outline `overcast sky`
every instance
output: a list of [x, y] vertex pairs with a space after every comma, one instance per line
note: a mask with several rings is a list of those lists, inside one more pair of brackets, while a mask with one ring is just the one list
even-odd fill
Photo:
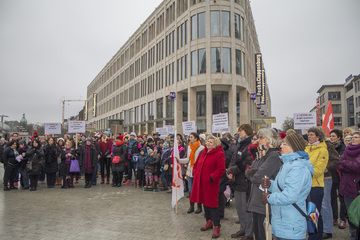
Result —
[[[0, 106], [0, 113], [10, 116], [5, 120], [19, 120], [24, 112], [29, 123], [60, 122], [61, 118], [60, 98], [73, 100], [85, 99], [87, 86], [113, 56], [162, 1], [158, 0], [136, 0], [132, 1], [108, 0], [0, 0], [0, 79], [1, 83]], [[309, 111], [315, 105], [316, 91], [324, 84], [341, 84], [349, 74], [360, 74], [360, 0], [278, 0], [268, 1], [252, 0], [251, 5], [264, 62], [272, 101], [272, 114], [278, 119], [274, 127], [280, 127], [286, 116], [292, 117], [293, 113]], [[71, 103], [66, 105], [65, 117], [76, 115], [81, 109], [84, 103]]]

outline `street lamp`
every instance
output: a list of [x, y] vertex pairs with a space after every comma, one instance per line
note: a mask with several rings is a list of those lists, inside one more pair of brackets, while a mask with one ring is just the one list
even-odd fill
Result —
[[2, 124], [2, 130], [1, 133], [3, 137], [4, 133], [3, 134], [4, 130], [3, 132], [4, 125], [3, 127], [4, 123], [4, 117], [9, 117], [6, 115], [0, 115]]

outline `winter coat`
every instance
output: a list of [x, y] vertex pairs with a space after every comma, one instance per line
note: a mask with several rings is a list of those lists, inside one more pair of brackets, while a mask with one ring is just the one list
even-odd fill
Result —
[[358, 185], [360, 178], [360, 144], [357, 145], [350, 145], [346, 147], [345, 151], [341, 157], [338, 164], [338, 168], [342, 174], [342, 177], [340, 181], [339, 195], [355, 199], [359, 194], [359, 185]]
[[54, 173], [58, 171], [58, 164], [57, 159], [61, 152], [60, 148], [55, 144], [52, 144], [51, 146], [47, 144], [46, 146], [45, 144], [44, 150], [45, 158], [44, 169], [46, 173]]
[[158, 156], [147, 156], [145, 160], [146, 165], [145, 166], [145, 172], [154, 173], [155, 173], [155, 165], [152, 163], [156, 161], [157, 157]]
[[97, 155], [98, 157], [98, 153], [97, 150], [96, 150], [94, 145], [91, 145], [90, 150], [90, 154], [91, 168], [92, 168], [91, 172], [85, 169], [85, 164], [86, 148], [86, 144], [83, 148], [82, 146], [81, 149], [79, 160], [79, 164], [81, 172], [82, 173], [92, 173], [92, 172], [96, 165], [98, 160]]
[[2, 144], [0, 144], [0, 162], [2, 162], [3, 164], [2, 156], [5, 149], [6, 143]]
[[[26, 170], [26, 166], [28, 158], [25, 154], [25, 158], [24, 156], [20, 163], [19, 168], [23, 170]], [[24, 153], [26, 154], [27, 149], [28, 150], [30, 146], [29, 145], [25, 145], [23, 146], [25, 147], [21, 148], [18, 149], [19, 155], [22, 155]]]
[[341, 157], [344, 152], [346, 147], [346, 145], [342, 142], [344, 141], [339, 141], [338, 144], [334, 144], [335, 148], [335, 149], [339, 154]]
[[130, 140], [129, 143], [129, 147], [128, 154], [130, 155], [135, 154], [139, 154], [140, 151], [139, 146], [139, 142], [136, 140]]
[[100, 154], [104, 158], [110, 155], [112, 147], [113, 147], [113, 143], [111, 139], [109, 137], [106, 142], [103, 142], [102, 139], [99, 141]]
[[141, 155], [141, 153], [138, 158], [138, 161], [136, 163], [135, 169], [140, 170], [145, 170], [145, 161], [147, 157], [145, 155]]
[[[188, 164], [187, 168], [186, 175], [190, 177], [193, 177], [193, 173], [192, 175], [193, 170], [193, 166], [190, 166], [190, 161], [189, 157], [191, 153], [191, 149], [188, 145], [186, 158], [181, 158], [179, 159], [179, 163], [184, 164]], [[200, 154], [203, 151], [204, 147], [205, 146], [199, 145], [195, 152], [195, 160], [194, 165]]]
[[32, 170], [28, 171], [28, 174], [31, 175], [38, 175], [41, 173], [44, 163], [44, 148], [37, 148], [31, 147], [27, 150], [26, 155], [28, 158], [28, 162], [31, 162], [32, 166]]
[[[271, 219], [272, 231], [275, 236], [279, 238], [290, 239], [305, 239], [307, 228], [306, 220], [292, 204], [295, 203], [306, 213], [306, 199], [311, 190], [313, 167], [306, 152], [302, 151], [288, 154], [281, 155], [283, 165], [278, 173], [275, 180], [271, 180], [271, 185], [268, 190], [272, 193], [268, 197], [268, 201], [271, 207]], [[282, 190], [282, 192], [278, 187], [278, 183]]]
[[249, 151], [248, 153], [248, 148], [251, 143], [251, 139], [250, 136], [239, 143], [238, 146], [237, 150], [233, 152], [233, 156], [232, 156], [230, 164], [229, 163], [229, 168], [231, 172], [235, 178], [235, 182], [232, 184], [232, 188], [236, 191], [243, 192], [247, 192], [251, 183], [246, 179], [245, 174], [245, 170], [247, 165], [248, 159], [248, 157], [252, 163], [252, 161]]
[[9, 164], [13, 166], [19, 166], [19, 162], [14, 158], [16, 158], [14, 150], [12, 147], [6, 147], [3, 152], [2, 158], [3, 160], [4, 166], [7, 166]]
[[324, 141], [316, 145], [308, 145], [305, 150], [309, 155], [311, 163], [313, 164], [314, 171], [312, 186], [313, 187], [324, 187], [324, 174], [329, 158], [329, 154], [328, 152], [326, 143]]
[[[60, 176], [65, 176], [70, 175], [70, 163], [68, 164], [66, 164], [66, 148], [63, 148], [61, 152], [61, 157], [60, 172]], [[76, 158], [76, 154], [75, 149], [71, 148], [70, 153], [73, 156], [69, 159], [72, 160]]]
[[112, 158], [115, 156], [119, 156], [120, 158], [120, 159], [119, 163], [111, 163], [112, 165], [112, 171], [117, 172], [123, 172], [125, 169], [125, 163], [127, 160], [127, 149], [126, 145], [123, 140], [118, 147], [115, 145], [113, 149], [113, 154]]
[[266, 214], [265, 206], [262, 202], [262, 192], [259, 188], [262, 179], [266, 176], [273, 180], [276, 176], [282, 164], [279, 157], [280, 155], [278, 148], [270, 148], [265, 155], [261, 158], [257, 158], [250, 167], [246, 170], [245, 174], [247, 178], [251, 183], [251, 190], [249, 198], [248, 209], [249, 212], [253, 212], [264, 215]]
[[206, 207], [217, 208], [218, 206], [218, 201], [220, 184], [220, 180], [223, 175], [225, 171], [225, 155], [222, 146], [219, 146], [209, 151], [206, 147], [205, 147], [201, 155], [194, 165], [193, 172], [193, 179], [194, 177], [192, 192], [191, 191], [190, 202], [203, 203]]

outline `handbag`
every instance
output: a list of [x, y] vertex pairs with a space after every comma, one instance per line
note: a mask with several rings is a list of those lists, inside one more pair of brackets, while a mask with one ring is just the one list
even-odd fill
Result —
[[[310, 201], [310, 197], [308, 197], [307, 210], [307, 214], [305, 214], [303, 210], [295, 203], [291, 204], [300, 212], [300, 214], [306, 218], [307, 223], [307, 227], [308, 233], [317, 233], [318, 231], [318, 221], [320, 214], [314, 203]], [[277, 185], [281, 192], [283, 191], [279, 185], [278, 181], [277, 184]]]
[[120, 156], [114, 156], [112, 160], [113, 161], [111, 162], [116, 164], [120, 162]]
[[80, 172], [79, 161], [77, 159], [73, 159], [72, 161], [71, 159], [70, 168], [70, 172]]

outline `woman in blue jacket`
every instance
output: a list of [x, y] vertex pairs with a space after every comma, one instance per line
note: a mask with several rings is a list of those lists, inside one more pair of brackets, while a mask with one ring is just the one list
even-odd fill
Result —
[[274, 181], [267, 178], [263, 178], [261, 186], [264, 188], [268, 188], [268, 193], [263, 193], [263, 203], [269, 203], [271, 206], [271, 215], [272, 233], [279, 239], [306, 239], [307, 226], [305, 217], [291, 204], [296, 203], [306, 214], [306, 199], [310, 192], [314, 170], [309, 158], [308, 154], [304, 151], [305, 147], [305, 142], [302, 136], [296, 133], [292, 133], [287, 136], [281, 145], [282, 153], [281, 158], [283, 165]]

